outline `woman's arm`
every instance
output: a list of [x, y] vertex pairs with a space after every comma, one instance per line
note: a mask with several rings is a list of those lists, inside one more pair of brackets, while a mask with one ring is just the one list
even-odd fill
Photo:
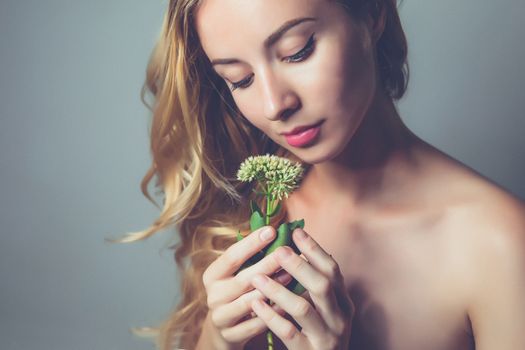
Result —
[[472, 298], [469, 310], [477, 350], [506, 350], [525, 349], [525, 212], [520, 208], [503, 206], [499, 212], [504, 220], [500, 221], [500, 224], [487, 226], [476, 235], [477, 239], [472, 243], [476, 248], [475, 263], [473, 275]]

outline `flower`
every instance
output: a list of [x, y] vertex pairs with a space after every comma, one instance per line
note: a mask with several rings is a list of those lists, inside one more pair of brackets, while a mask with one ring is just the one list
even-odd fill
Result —
[[[258, 186], [262, 187], [262, 192], [255, 192], [266, 196], [266, 210], [263, 212], [253, 200], [250, 205], [252, 212], [250, 219], [250, 228], [252, 232], [265, 225], [270, 225], [270, 218], [280, 211], [281, 207], [279, 201], [286, 197], [296, 188], [303, 174], [303, 169], [301, 163], [292, 163], [289, 159], [267, 154], [262, 156], [251, 156], [242, 162], [237, 173], [237, 180], [245, 182], [249, 182], [256, 180]], [[297, 220], [291, 223], [281, 223], [278, 229], [278, 237], [264, 250], [263, 256], [267, 255], [279, 246], [286, 245], [291, 242], [293, 249], [298, 251], [291, 239], [290, 232], [295, 227], [304, 227], [304, 220]], [[302, 294], [306, 289], [297, 281], [291, 290], [298, 295]], [[268, 345], [268, 349], [273, 349], [273, 337], [272, 332], [268, 330], [267, 335]], [[263, 258], [255, 254], [255, 262], [248, 260], [248, 264], [243, 266], [249, 266]], [[237, 236], [237, 240], [241, 240], [244, 236], [239, 232]]]
[[291, 192], [298, 187], [298, 184], [303, 174], [303, 166], [299, 163], [292, 163], [289, 159], [267, 154], [260, 156], [250, 156], [241, 164], [237, 174], [237, 179], [244, 182], [249, 182], [256, 180], [263, 184], [263, 185], [272, 197], [280, 200], [284, 197], [288, 197]]

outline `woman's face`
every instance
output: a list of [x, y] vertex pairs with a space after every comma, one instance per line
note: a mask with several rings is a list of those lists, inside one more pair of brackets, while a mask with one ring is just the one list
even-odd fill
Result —
[[[196, 28], [203, 48], [218, 74], [227, 82], [237, 107], [250, 122], [274, 141], [308, 163], [314, 164], [333, 159], [345, 148], [369, 109], [375, 95], [376, 81], [374, 58], [374, 41], [367, 21], [358, 21], [351, 18], [340, 5], [330, 0], [205, 0], [196, 13]], [[309, 126], [318, 126], [292, 136], [284, 135], [294, 129]]]

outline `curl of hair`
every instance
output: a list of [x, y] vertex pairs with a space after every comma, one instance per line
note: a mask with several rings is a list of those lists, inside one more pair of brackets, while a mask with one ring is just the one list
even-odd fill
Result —
[[[297, 161], [301, 160], [276, 144], [247, 121], [236, 107], [228, 87], [215, 72], [203, 51], [194, 28], [193, 15], [202, 0], [170, 0], [163, 22], [161, 34], [148, 63], [146, 79], [142, 92], [143, 101], [151, 109], [150, 144], [152, 163], [141, 182], [141, 190], [145, 197], [157, 206], [148, 191], [148, 186], [155, 178], [155, 185], [164, 196], [160, 215], [148, 229], [128, 234], [117, 242], [132, 242], [145, 239], [166, 228], [175, 227], [181, 240], [173, 246], [175, 258], [181, 282], [181, 293], [178, 304], [167, 319], [157, 328], [134, 329], [136, 334], [153, 336], [160, 350], [179, 348], [193, 349], [200, 336], [203, 322], [208, 312], [202, 276], [206, 268], [234, 242], [237, 229], [244, 233], [249, 232], [249, 200], [255, 200], [261, 206], [262, 198], [253, 196], [253, 185], [237, 181], [235, 176], [239, 164], [250, 155], [271, 153]], [[388, 18], [385, 31], [378, 45], [378, 59], [384, 86], [393, 98], [400, 98], [404, 92], [406, 81], [402, 68], [406, 57], [406, 41], [392, 0], [379, 0], [388, 6]], [[345, 1], [351, 11], [366, 0]], [[272, 221], [273, 225], [286, 218], [285, 206], [282, 215]], [[147, 102], [147, 96], [152, 97], [152, 103]]]

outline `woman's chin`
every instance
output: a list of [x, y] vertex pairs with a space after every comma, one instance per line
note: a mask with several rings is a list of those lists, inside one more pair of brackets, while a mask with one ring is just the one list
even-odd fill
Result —
[[331, 160], [335, 158], [340, 152], [336, 149], [331, 148], [326, 145], [320, 144], [315, 147], [305, 148], [299, 149], [291, 147], [286, 148], [305, 163], [309, 164], [314, 165], [326, 162]]

